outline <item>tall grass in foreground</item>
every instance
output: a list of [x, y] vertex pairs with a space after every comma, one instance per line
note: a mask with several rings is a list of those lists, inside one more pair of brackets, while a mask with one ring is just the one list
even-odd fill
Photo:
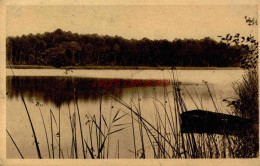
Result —
[[[173, 80], [172, 85], [173, 91], [169, 92], [165, 91], [165, 101], [160, 101], [154, 97], [155, 123], [147, 120], [140, 112], [140, 107], [138, 107], [132, 102], [135, 107], [133, 107], [119, 97], [112, 96], [116, 101], [126, 108], [131, 114], [131, 118], [136, 120], [134, 121], [142, 126], [138, 128], [140, 132], [142, 127], [145, 131], [145, 136], [148, 138], [150, 146], [152, 149], [154, 158], [220, 158], [233, 157], [231, 158], [240, 157], [251, 157], [252, 151], [250, 151], [250, 147], [254, 144], [251, 140], [250, 145], [245, 142], [240, 142], [245, 138], [240, 136], [226, 135], [223, 130], [223, 134], [209, 134], [205, 133], [203, 134], [185, 133], [185, 134], [180, 131], [181, 120], [180, 115], [182, 113], [188, 111], [185, 103], [182, 96], [182, 90], [177, 78], [175, 78], [173, 73]], [[207, 83], [205, 83], [206, 88], [207, 87], [211, 100], [216, 112], [219, 112], [219, 108], [217, 107], [216, 102], [210, 89]], [[248, 154], [243, 154], [237, 155], [241, 146], [243, 147], [247, 147], [245, 151]], [[189, 95], [195, 106], [199, 109], [198, 103]], [[133, 149], [138, 149], [141, 147], [136, 147], [135, 143]], [[170, 95], [172, 94], [173, 100], [169, 100]], [[140, 158], [144, 158], [144, 154], [138, 157]], [[198, 99], [202, 104], [202, 100], [198, 97]], [[144, 153], [145, 153], [143, 146], [141, 148]], [[138, 106], [140, 101], [138, 96]], [[133, 139], [135, 136], [133, 133]]]
[[257, 157], [259, 154], [259, 124], [259, 113], [258, 82], [258, 74], [257, 69], [253, 69], [255, 70], [248, 70], [246, 74], [243, 76], [242, 81], [238, 82], [235, 83], [233, 88], [235, 92], [236, 95], [230, 100], [224, 100], [228, 103], [235, 115], [245, 118], [251, 119], [253, 121], [257, 124], [253, 128], [249, 128], [247, 132], [249, 133], [247, 137], [243, 137], [239, 138], [236, 142], [235, 148], [236, 150], [234, 154], [235, 156], [240, 157], [244, 156], [245, 157]]
[[[110, 95], [111, 99], [115, 100], [122, 107], [116, 108], [111, 105], [109, 118], [103, 112], [103, 94], [101, 89], [99, 101], [99, 113], [92, 115], [88, 113], [85, 116], [80, 114], [80, 107], [77, 98], [77, 91], [75, 88], [74, 95], [73, 110], [70, 109], [70, 105], [68, 103], [68, 116], [61, 115], [59, 107], [58, 114], [58, 122], [51, 109], [49, 114], [50, 124], [50, 132], [48, 137], [46, 125], [43, 116], [42, 121], [45, 131], [46, 139], [49, 158], [84, 158], [100, 159], [109, 158], [113, 152], [116, 158], [120, 158], [120, 143], [118, 138], [116, 141], [116, 152], [110, 150], [111, 139], [115, 140], [110, 136], [130, 127], [132, 132], [133, 157], [138, 158], [147, 158], [149, 147], [152, 151], [154, 158], [199, 158], [254, 157], [252, 154], [248, 155], [250, 149], [252, 145], [252, 141], [248, 145], [248, 138], [227, 135], [207, 134], [182, 133], [180, 127], [182, 122], [180, 117], [181, 113], [188, 111], [182, 93], [185, 89], [196, 107], [203, 109], [203, 103], [202, 99], [194, 89], [197, 99], [192, 98], [187, 89], [182, 87], [172, 70], [172, 91], [168, 91], [164, 88], [164, 101], [161, 101], [154, 97], [152, 98], [153, 104], [150, 108], [154, 110], [155, 117], [154, 121], [148, 120], [143, 113], [143, 108], [141, 107], [142, 99], [139, 95], [138, 86], [137, 91], [138, 97], [136, 102], [131, 98], [129, 104], [117, 96]], [[71, 144], [67, 151], [67, 155], [64, 155], [64, 147], [61, 147], [61, 126], [61, 119], [68, 118], [69, 120], [71, 132], [69, 137], [67, 132], [66, 137], [71, 139]], [[40, 149], [38, 145], [37, 136], [34, 130], [34, 126], [30, 117], [29, 111], [22, 95], [22, 100], [32, 129], [38, 158], [42, 158]], [[216, 112], [219, 112], [219, 108], [217, 108], [214, 96], [207, 83], [205, 83]], [[244, 95], [244, 91], [249, 89], [241, 87], [238, 94]], [[8, 133], [22, 158], [23, 156], [9, 133]], [[82, 121], [83, 118], [87, 120], [83, 125]], [[247, 86], [252, 83], [244, 82]], [[58, 155], [54, 155], [57, 153], [56, 147], [58, 147]], [[254, 80], [255, 77], [250, 77], [250, 80]], [[242, 148], [245, 152], [239, 153]], [[253, 92], [245, 92], [249, 95]], [[125, 123], [127, 119], [131, 123]], [[48, 138], [51, 137], [51, 145]], [[79, 140], [82, 144], [77, 144]]]

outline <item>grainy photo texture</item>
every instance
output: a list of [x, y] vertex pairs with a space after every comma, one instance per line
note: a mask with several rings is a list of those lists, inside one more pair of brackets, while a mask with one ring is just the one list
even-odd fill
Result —
[[258, 21], [257, 6], [243, 5], [217, 6], [196, 6], [187, 5], [183, 6], [6, 6], [6, 154], [8, 159], [124, 159], [226, 158], [257, 158], [259, 154], [258, 67]]

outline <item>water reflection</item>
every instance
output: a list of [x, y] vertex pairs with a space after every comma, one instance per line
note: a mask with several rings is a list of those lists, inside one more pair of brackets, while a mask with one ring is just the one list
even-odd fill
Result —
[[[42, 101], [46, 102], [51, 102], [58, 106], [65, 102], [73, 102], [75, 95], [80, 100], [97, 101], [101, 92], [104, 94], [103, 100], [108, 100], [111, 94], [115, 95], [121, 98], [122, 97], [129, 99], [135, 95], [137, 88], [126, 88], [121, 84], [117, 87], [113, 86], [104, 88], [99, 88], [98, 86], [92, 87], [93, 81], [101, 80], [99, 79], [79, 77], [70, 77], [62, 76], [58, 77], [54, 76], [17, 76], [15, 77], [11, 76], [7, 76], [7, 88], [8, 98], [12, 99], [20, 97], [19, 96], [20, 91], [26, 98], [35, 98]], [[164, 91], [164, 87], [139, 87], [139, 92], [144, 97], [152, 97], [163, 96]], [[194, 86], [198, 86], [196, 89], [201, 93], [199, 94], [208, 99], [208, 93], [206, 89], [201, 85], [189, 83], [182, 83], [190, 92], [188, 93], [195, 93]], [[169, 93], [171, 90], [171, 85], [167, 87]], [[124, 79], [123, 81], [128, 81], [129, 80]], [[185, 96], [185, 91], [183, 91]], [[117, 79], [114, 80], [117, 81]]]
[[[44, 101], [45, 102], [51, 102], [55, 103], [55, 105], [59, 106], [65, 102], [71, 102], [76, 95], [79, 99], [88, 100], [97, 100], [99, 95], [101, 93], [101, 89], [104, 94], [116, 94], [121, 97], [122, 93], [122, 87], [117, 88], [113, 87], [103, 88], [96, 87], [92, 87], [93, 80], [95, 79], [76, 77], [72, 77], [74, 78], [68, 77], [35, 77], [37, 76], [24, 77], [20, 76], [16, 77], [8, 76], [7, 79], [7, 87], [8, 97], [12, 99], [19, 97], [19, 91], [26, 97], [30, 98], [35, 97]], [[104, 96], [105, 101], [106, 100], [107, 96]]]

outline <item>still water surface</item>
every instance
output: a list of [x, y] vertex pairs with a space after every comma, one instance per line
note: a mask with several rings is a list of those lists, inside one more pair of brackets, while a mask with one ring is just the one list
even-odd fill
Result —
[[[219, 111], [227, 114], [231, 111], [222, 100], [226, 98], [235, 96], [231, 85], [242, 79], [243, 70], [179, 70], [174, 72], [166, 70], [86, 70], [77, 70], [69, 71], [53, 69], [16, 69], [12, 71], [7, 69], [6, 85], [7, 95], [7, 128], [13, 137], [25, 158], [38, 158], [33, 141], [32, 133], [25, 109], [21, 99], [20, 93], [22, 93], [31, 116], [39, 140], [39, 144], [43, 157], [47, 158], [48, 154], [44, 129], [40, 113], [41, 109], [46, 126], [49, 139], [50, 139], [50, 124], [49, 109], [53, 111], [57, 120], [59, 108], [61, 112], [61, 145], [65, 159], [69, 156], [71, 143], [71, 129], [69, 115], [69, 111], [74, 112], [76, 107], [74, 98], [76, 94], [80, 111], [84, 137], [88, 137], [87, 128], [86, 123], [89, 115], [98, 117], [100, 108], [100, 94], [103, 94], [101, 106], [105, 118], [109, 121], [109, 117], [114, 115], [119, 108], [121, 110], [120, 115], [123, 115], [128, 110], [109, 96], [111, 95], [122, 98], [128, 104], [138, 104], [138, 94], [140, 99], [140, 106], [143, 116], [152, 123], [155, 121], [155, 105], [160, 108], [160, 104], [155, 102], [155, 99], [165, 103], [166, 99], [171, 106], [173, 99], [170, 94], [172, 90], [171, 85], [166, 88], [162, 87], [141, 87], [137, 88], [113, 87], [100, 89], [92, 86], [93, 81], [97, 79], [121, 79], [125, 80], [140, 79], [172, 79], [174, 75], [181, 84], [181, 88], [184, 100], [188, 110], [196, 109], [198, 107], [205, 110], [215, 111], [214, 105], [209, 94], [208, 87], [209, 87]], [[109, 158], [117, 158], [117, 147], [119, 142], [120, 158], [134, 158], [133, 149], [133, 139], [131, 126], [117, 133], [111, 135], [109, 143]], [[16, 150], [9, 137], [7, 135], [7, 158], [20, 158]], [[131, 123], [131, 118], [126, 116], [118, 123]], [[141, 148], [140, 138], [137, 137], [137, 147]], [[148, 140], [146, 139], [147, 151], [151, 151]], [[171, 97], [168, 99], [164, 98], [167, 93]], [[79, 130], [77, 130], [78, 139], [80, 135]], [[82, 153], [80, 152], [78, 157], [82, 158]], [[148, 158], [154, 157], [148, 153]], [[80, 138], [77, 145], [81, 145]], [[58, 153], [56, 143], [56, 156]], [[12, 76], [14, 72], [16, 77]]]

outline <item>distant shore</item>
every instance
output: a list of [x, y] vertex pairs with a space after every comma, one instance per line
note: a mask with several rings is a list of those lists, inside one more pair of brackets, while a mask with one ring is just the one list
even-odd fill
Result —
[[[162, 66], [158, 67], [142, 66], [66, 66], [59, 68], [57, 68], [53, 66], [49, 66], [33, 65], [12, 65], [11, 64], [11, 68], [16, 69], [73, 69], [98, 70], [112, 70], [110, 69], [119, 70], [171, 70], [172, 68], [173, 67]], [[237, 67], [175, 67], [175, 69], [180, 70], [240, 70], [243, 68]], [[9, 69], [10, 67], [9, 65], [5, 65], [7, 66], [5, 67]]]

